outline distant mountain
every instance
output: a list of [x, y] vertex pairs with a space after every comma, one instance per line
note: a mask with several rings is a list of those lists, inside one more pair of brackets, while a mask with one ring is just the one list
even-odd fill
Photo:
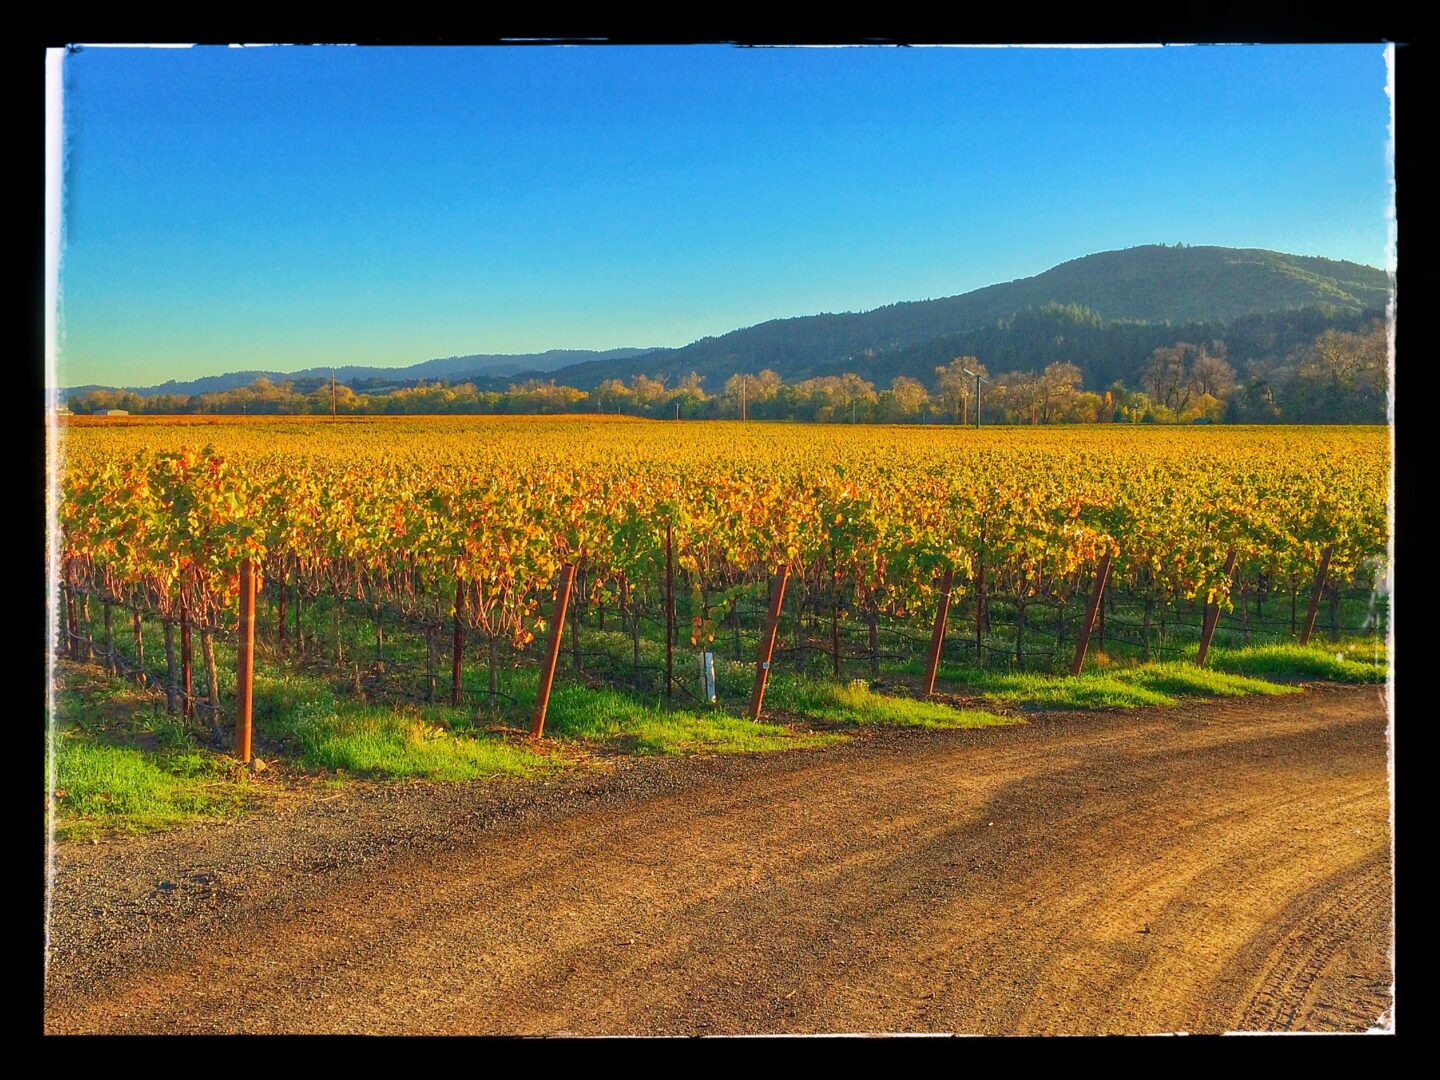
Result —
[[[544, 373], [585, 362], [617, 362], [656, 351], [638, 348], [620, 348], [602, 351], [586, 350], [554, 350], [531, 354], [479, 354], [433, 359], [405, 367], [339, 366], [334, 369], [335, 379], [347, 385], [415, 382], [422, 379], [456, 381], [467, 376], [490, 378], [513, 376], [523, 372]], [[224, 391], [265, 378], [275, 382], [287, 381], [330, 380], [332, 368], [318, 367], [288, 373], [262, 370], [240, 371], [183, 381], [172, 380], [151, 387], [122, 387], [143, 396], [161, 394], [192, 395]], [[66, 389], [75, 392], [112, 387], [90, 384]]]
[[[588, 391], [611, 377], [628, 381], [638, 373], [672, 383], [693, 370], [705, 378], [705, 389], [716, 394], [732, 374], [772, 369], [788, 381], [852, 371], [883, 385], [901, 373], [932, 383], [934, 367], [957, 355], [975, 355], [993, 371], [1040, 368], [1057, 359], [1080, 365], [1088, 388], [1103, 387], [1118, 378], [1133, 383], [1140, 365], [1154, 348], [1181, 340], [1223, 340], [1237, 360], [1275, 354], [1332, 326], [1350, 330], [1386, 307], [1391, 283], [1385, 271], [1354, 263], [1254, 249], [1152, 245], [1087, 255], [1033, 276], [942, 299], [902, 302], [861, 313], [822, 314], [773, 320], [672, 349], [553, 350], [529, 355], [480, 354], [435, 359], [401, 368], [340, 366], [335, 377], [359, 391], [375, 391], [425, 380], [472, 381], [482, 390], [503, 389], [511, 382], [540, 377]], [[244, 371], [130, 390], [145, 396], [160, 393], [192, 395], [244, 386], [261, 377], [304, 384], [330, 379], [329, 367], [293, 372]]]
[[1384, 308], [1390, 294], [1386, 272], [1355, 263], [1251, 249], [1152, 245], [1094, 254], [1061, 264], [1039, 275], [940, 299], [897, 303], [862, 313], [826, 314], [774, 320], [687, 345], [617, 360], [594, 359], [554, 371], [556, 382], [589, 389], [610, 378], [628, 379], [636, 374], [674, 380], [693, 370], [706, 378], [706, 388], [714, 393], [732, 373], [770, 368], [788, 380], [851, 370], [883, 378], [890, 369], [879, 358], [947, 337], [992, 328], [1020, 313], [1057, 305], [1081, 306], [1108, 323], [1141, 323], [1158, 326], [1223, 325], [1245, 317], [1308, 309], [1340, 317]]

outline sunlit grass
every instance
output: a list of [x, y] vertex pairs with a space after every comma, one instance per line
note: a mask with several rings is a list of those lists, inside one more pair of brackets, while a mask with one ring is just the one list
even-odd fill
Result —
[[596, 690], [570, 685], [553, 688], [546, 717], [546, 732], [563, 737], [605, 740], [630, 752], [671, 754], [704, 751], [727, 752], [754, 752], [813, 747], [836, 742], [843, 737], [831, 734], [795, 732], [777, 724], [753, 721], [703, 707], [666, 709], [643, 702], [625, 693], [607, 689]]
[[1198, 667], [1185, 662], [1159, 662], [1083, 673], [1078, 676], [986, 671], [953, 665], [942, 665], [938, 676], [945, 682], [962, 686], [980, 696], [998, 703], [1062, 709], [1127, 708], [1175, 704], [1180, 698], [1202, 696], [1274, 695], [1294, 692], [1296, 688], [1235, 673]]
[[[1122, 683], [1177, 697], [1198, 696], [1228, 697], [1250, 695], [1279, 695], [1299, 692], [1298, 688], [1180, 662], [1147, 664], [1111, 672], [1110, 677]], [[1081, 676], [1088, 679], [1096, 676]]]
[[1368, 643], [1359, 646], [1342, 644], [1318, 645], [1281, 644], [1212, 649], [1207, 661], [1214, 669], [1252, 677], [1325, 680], [1356, 684], [1384, 682], [1388, 674], [1383, 645], [1375, 649]]
[[1016, 722], [1012, 719], [976, 710], [958, 710], [941, 703], [874, 693], [863, 680], [842, 684], [779, 674], [770, 680], [765, 697], [765, 708], [782, 710], [832, 722], [865, 725], [936, 728], [967, 728], [996, 726]]
[[224, 816], [237, 812], [246, 800], [243, 788], [228, 777], [226, 764], [217, 756], [194, 750], [152, 750], [96, 742], [74, 731], [61, 731], [56, 737], [56, 790], [50, 793], [58, 813], [56, 835], [75, 838], [101, 831], [138, 832], [169, 828], [197, 819]]
[[468, 714], [445, 706], [393, 708], [339, 700], [320, 679], [291, 674], [261, 676], [256, 674], [256, 723], [265, 734], [285, 744], [303, 769], [336, 769], [373, 777], [419, 777], [441, 780], [466, 780], [502, 775], [530, 775], [555, 764], [502, 735], [474, 734]]

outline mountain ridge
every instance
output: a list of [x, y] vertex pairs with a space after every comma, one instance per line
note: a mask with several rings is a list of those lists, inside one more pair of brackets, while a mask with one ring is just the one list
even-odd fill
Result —
[[858, 357], [916, 347], [943, 337], [980, 330], [1020, 313], [1054, 304], [1086, 307], [1109, 323], [1137, 322], [1156, 325], [1227, 323], [1250, 316], [1325, 306], [1348, 315], [1383, 307], [1389, 300], [1390, 280], [1387, 272], [1352, 262], [1248, 248], [1145, 245], [1090, 254], [1057, 265], [1040, 274], [933, 300], [898, 302], [859, 313], [828, 313], [771, 320], [671, 349], [613, 363], [591, 361], [554, 371], [556, 380], [588, 390], [606, 380], [644, 374], [667, 381], [694, 372], [707, 379], [767, 367], [790, 380], [874, 366], [857, 362]]
[[[336, 366], [336, 377], [357, 389], [380, 389], [375, 383], [446, 379], [499, 388], [511, 379], [546, 378], [587, 391], [606, 381], [643, 375], [669, 383], [693, 371], [706, 380], [712, 393], [735, 372], [772, 369], [788, 380], [855, 370], [872, 377], [921, 373], [920, 355], [973, 341], [991, 345], [996, 327], [1003, 331], [1023, 313], [1070, 305], [1114, 328], [1133, 323], [1154, 328], [1194, 325], [1198, 329], [1266, 315], [1314, 310], [1321, 315], [1352, 316], [1385, 307], [1390, 295], [1390, 274], [1365, 264], [1258, 249], [1160, 244], [1101, 251], [1069, 260], [1040, 273], [938, 299], [898, 301], [862, 312], [821, 313], [773, 319], [672, 348], [550, 351], [532, 354], [481, 354], [433, 359], [401, 368]], [[278, 381], [329, 377], [330, 367], [288, 373], [249, 371], [129, 389], [140, 395], [200, 393], [231, 388], [265, 377]], [[1105, 368], [1124, 377], [1135, 360]]]
[[124, 389], [145, 396], [160, 394], [193, 394], [222, 391], [254, 382], [259, 377], [275, 381], [317, 379], [329, 380], [333, 369], [336, 380], [349, 384], [359, 380], [392, 379], [406, 380], [447, 378], [459, 375], [513, 376], [525, 372], [545, 372], [577, 363], [576, 357], [616, 360], [655, 352], [654, 348], [627, 347], [607, 350], [554, 349], [539, 353], [513, 354], [470, 354], [430, 359], [406, 366], [340, 365], [308, 368], [290, 372], [253, 369], [203, 376], [190, 380], [171, 380], [150, 386], [115, 387], [104, 384], [90, 384], [65, 388], [66, 393], [95, 389]]

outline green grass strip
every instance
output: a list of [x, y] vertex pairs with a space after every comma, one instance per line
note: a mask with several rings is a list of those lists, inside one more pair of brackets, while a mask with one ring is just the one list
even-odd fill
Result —
[[1161, 662], [1080, 674], [1074, 677], [1029, 673], [990, 672], [942, 664], [940, 675], [947, 682], [958, 683], [992, 701], [1009, 705], [1027, 705], [1061, 709], [1126, 708], [1175, 704], [1181, 698], [1203, 696], [1275, 695], [1295, 692], [1296, 688], [1231, 672], [1199, 668], [1184, 662]]
[[677, 708], [669, 710], [653, 706], [620, 691], [565, 685], [553, 688], [547, 712], [546, 732], [557, 736], [604, 740], [628, 752], [644, 754], [682, 754], [698, 752], [757, 752], [822, 746], [844, 738], [833, 734], [792, 732], [783, 726], [736, 717], [718, 710]]
[[74, 731], [61, 731], [56, 736], [57, 796], [53, 803], [60, 812], [56, 833], [63, 837], [82, 837], [97, 831], [141, 832], [172, 827], [197, 819], [224, 816], [237, 812], [245, 802], [242, 788], [227, 779], [224, 761], [199, 751], [142, 749], [96, 742]]
[[1214, 648], [1207, 659], [1210, 666], [1219, 671], [1260, 678], [1313, 679], [1355, 684], [1384, 682], [1388, 676], [1384, 650], [1373, 649], [1370, 645], [1347, 647], [1342, 643], [1335, 646], [1286, 644], [1261, 645], [1239, 648]]
[[1299, 688], [1179, 662], [1169, 662], [1144, 665], [1111, 673], [1112, 678], [1120, 682], [1176, 697], [1207, 696], [1281, 695], [1299, 692]]
[[773, 676], [767, 687], [765, 702], [766, 707], [839, 723], [884, 726], [933, 728], [971, 728], [997, 726], [1017, 722], [1013, 719], [975, 710], [959, 710], [941, 703], [874, 693], [864, 681], [858, 680], [845, 684], [786, 675]]

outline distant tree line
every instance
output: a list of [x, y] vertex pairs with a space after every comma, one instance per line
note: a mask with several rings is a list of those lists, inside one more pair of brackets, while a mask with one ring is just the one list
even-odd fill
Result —
[[82, 414], [117, 408], [135, 414], [194, 414], [325, 415], [333, 411], [344, 415], [605, 413], [658, 418], [728, 418], [812, 422], [899, 423], [975, 423], [975, 379], [967, 371], [983, 376], [978, 417], [986, 424], [1266, 422], [1384, 423], [1388, 388], [1387, 327], [1377, 320], [1357, 332], [1329, 329], [1278, 358], [1251, 360], [1238, 375], [1223, 340], [1178, 341], [1153, 348], [1134, 388], [1117, 379], [1103, 389], [1086, 389], [1080, 365], [1059, 359], [1038, 370], [1009, 370], [994, 375], [976, 355], [964, 355], [935, 366], [932, 382], [899, 374], [883, 390], [854, 372], [786, 382], [773, 370], [733, 374], [713, 395], [704, 388], [705, 379], [693, 372], [672, 383], [638, 374], [627, 382], [611, 378], [590, 391], [534, 379], [501, 391], [477, 389], [474, 383], [435, 383], [360, 394], [342, 383], [332, 390], [328, 383], [258, 380], [245, 387], [190, 396], [160, 394], [144, 397], [130, 391], [92, 390], [69, 394], [70, 411]]

